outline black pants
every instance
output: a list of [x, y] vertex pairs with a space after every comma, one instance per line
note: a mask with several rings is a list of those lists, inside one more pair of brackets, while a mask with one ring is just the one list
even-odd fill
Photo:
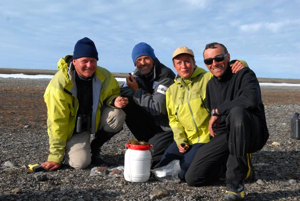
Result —
[[216, 129], [217, 133], [217, 136], [211, 139], [208, 143], [204, 145], [198, 150], [192, 163], [185, 176], [186, 181], [189, 186], [201, 186], [206, 185], [214, 181], [220, 177], [220, 173], [222, 169], [222, 165], [226, 165], [227, 170], [226, 173], [226, 177], [227, 181], [241, 181], [245, 179], [248, 170], [247, 157], [247, 153], [252, 153], [261, 149], [264, 145], [268, 137], [268, 132], [265, 125], [263, 124], [261, 119], [242, 107], [234, 107], [225, 119], [227, 129], [220, 130]]
[[131, 99], [129, 99], [129, 103], [123, 110], [126, 114], [126, 119], [125, 121], [127, 126], [138, 141], [143, 141], [148, 142], [153, 145], [152, 152], [152, 164], [151, 168], [155, 168], [158, 164], [164, 152], [173, 141], [173, 131], [165, 131], [159, 126], [157, 126], [155, 120], [142, 111], [142, 108], [138, 105]]
[[113, 133], [109, 133], [103, 130], [99, 130], [101, 131], [97, 131], [96, 135], [95, 133], [95, 138], [91, 143], [91, 153], [94, 155], [100, 154], [101, 146], [102, 148], [103, 144], [110, 140], [114, 135], [118, 133], [119, 132]]

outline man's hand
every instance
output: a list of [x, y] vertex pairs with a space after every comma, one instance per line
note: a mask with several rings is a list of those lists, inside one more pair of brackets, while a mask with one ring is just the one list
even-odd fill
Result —
[[44, 169], [48, 171], [52, 171], [57, 169], [59, 168], [61, 164], [59, 163], [58, 163], [51, 161], [47, 161], [41, 164], [41, 165], [43, 168]]
[[218, 116], [211, 116], [210, 120], [209, 121], [209, 126], [208, 128], [211, 136], [214, 137], [216, 136], [216, 134], [213, 129], [214, 125], [217, 129], [219, 126], [219, 125], [221, 118]]
[[131, 88], [135, 93], [139, 88], [138, 87], [138, 84], [135, 79], [133, 75], [130, 74], [127, 78], [126, 76], [126, 83], [130, 89]]
[[183, 143], [179, 145], [178, 148], [180, 153], [184, 153], [189, 149], [189, 145], [187, 143]]
[[118, 96], [115, 100], [114, 105], [115, 107], [120, 108], [124, 108], [128, 103], [128, 99], [129, 98], [125, 97]]
[[238, 61], [234, 61], [236, 62], [230, 65], [232, 70], [232, 73], [236, 73], [240, 70], [244, 68], [244, 67], [243, 63], [237, 60]]

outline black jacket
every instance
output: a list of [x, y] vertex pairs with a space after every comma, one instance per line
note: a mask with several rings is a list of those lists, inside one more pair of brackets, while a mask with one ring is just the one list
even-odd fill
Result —
[[208, 83], [207, 88], [207, 105], [210, 111], [213, 109], [217, 108], [219, 113], [222, 118], [219, 128], [221, 129], [225, 127], [225, 120], [224, 116], [226, 116], [232, 108], [237, 106], [242, 107], [247, 109], [260, 118], [261, 123], [268, 136], [268, 131], [266, 123], [265, 115], [264, 106], [262, 102], [260, 86], [256, 76], [254, 72], [249, 68], [244, 68], [237, 73], [233, 74], [230, 67], [228, 67], [224, 75], [219, 79], [214, 75]]

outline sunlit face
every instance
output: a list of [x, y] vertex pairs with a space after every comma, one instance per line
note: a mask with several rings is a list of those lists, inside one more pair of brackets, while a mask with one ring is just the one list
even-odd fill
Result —
[[154, 66], [154, 60], [149, 56], [141, 56], [137, 58], [135, 62], [136, 67], [141, 74], [145, 75], [149, 74], [152, 70]]
[[78, 75], [84, 78], [88, 78], [92, 76], [96, 70], [97, 66], [97, 60], [95, 58], [87, 57], [81, 57], [83, 58], [73, 59], [73, 63], [75, 67], [75, 69]]
[[[226, 56], [225, 56], [223, 61], [219, 61], [219, 62], [214, 59], [213, 59], [212, 64], [205, 64], [209, 71], [215, 76], [219, 78], [224, 74], [228, 66], [228, 62], [230, 61], [230, 55], [228, 52]], [[223, 55], [225, 54], [224, 50], [220, 45], [216, 45], [216, 48], [212, 49], [206, 49], [204, 52], [204, 59], [212, 58], [214, 58], [219, 55]]]
[[180, 77], [185, 78], [189, 78], [193, 73], [196, 65], [194, 59], [191, 55], [187, 54], [183, 54], [176, 56], [173, 60], [173, 64], [176, 71]]

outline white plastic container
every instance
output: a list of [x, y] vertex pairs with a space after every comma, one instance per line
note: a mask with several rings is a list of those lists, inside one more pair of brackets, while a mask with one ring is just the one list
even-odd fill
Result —
[[124, 168], [124, 177], [126, 181], [135, 182], [145, 182], [149, 180], [150, 174], [151, 161], [152, 159], [151, 153], [149, 149], [153, 146], [151, 145], [137, 145], [127, 144], [125, 145], [129, 148], [126, 151], [125, 155]]

